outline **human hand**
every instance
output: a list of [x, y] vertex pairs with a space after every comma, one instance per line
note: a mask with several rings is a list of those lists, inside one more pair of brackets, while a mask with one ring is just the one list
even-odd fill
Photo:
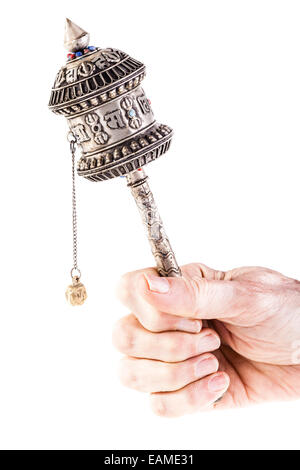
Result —
[[151, 393], [152, 408], [157, 414], [165, 416], [177, 416], [199, 410], [244, 406], [265, 401], [293, 399], [300, 397], [300, 283], [268, 269], [255, 267], [238, 268], [227, 272], [216, 271], [201, 264], [191, 264], [182, 268], [183, 278], [161, 278], [153, 268], [124, 275], [119, 288], [119, 298], [133, 313], [117, 322], [113, 337], [115, 346], [127, 356], [121, 361], [120, 374], [123, 384], [138, 390]]

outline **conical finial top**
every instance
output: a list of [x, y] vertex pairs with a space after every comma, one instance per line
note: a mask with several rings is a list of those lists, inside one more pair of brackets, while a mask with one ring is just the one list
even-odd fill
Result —
[[66, 49], [71, 52], [75, 52], [85, 48], [88, 46], [90, 37], [88, 33], [81, 28], [70, 20], [71, 19], [66, 18], [65, 29], [64, 44]]

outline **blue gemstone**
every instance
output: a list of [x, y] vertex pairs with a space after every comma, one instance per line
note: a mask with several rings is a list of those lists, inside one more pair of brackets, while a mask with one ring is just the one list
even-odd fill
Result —
[[88, 48], [90, 51], [94, 51], [96, 48], [93, 46], [88, 46]]
[[82, 52], [79, 51], [75, 53], [76, 57], [79, 57], [83, 55]]
[[131, 109], [131, 111], [130, 109], [128, 113], [130, 117], [134, 117], [136, 114], [135, 110], [133, 109]]

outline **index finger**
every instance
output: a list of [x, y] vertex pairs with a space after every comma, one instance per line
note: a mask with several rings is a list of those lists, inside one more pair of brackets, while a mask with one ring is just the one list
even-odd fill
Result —
[[[134, 271], [136, 272], [129, 273], [122, 277], [121, 281], [119, 284], [117, 294], [122, 303], [128, 307], [138, 319], [145, 329], [154, 332], [177, 330], [193, 333], [198, 333], [201, 329], [202, 326], [201, 321], [195, 319], [181, 318], [175, 315], [163, 312], [156, 308], [148, 302], [147, 302], [142, 293], [141, 285], [140, 280], [145, 286], [146, 283], [143, 271]], [[150, 268], [144, 271], [144, 273], [154, 274], [157, 273], [154, 269]]]

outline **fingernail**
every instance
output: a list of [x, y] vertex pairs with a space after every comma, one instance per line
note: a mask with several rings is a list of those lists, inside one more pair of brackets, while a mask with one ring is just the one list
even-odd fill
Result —
[[184, 319], [180, 319], [177, 324], [176, 327], [178, 330], [193, 333], [199, 333], [201, 330], [201, 324], [199, 321], [195, 320]]
[[148, 284], [149, 288], [152, 292], [163, 293], [167, 293], [169, 290], [169, 282], [165, 278], [147, 274], [147, 276], [145, 273], [145, 277]]
[[219, 365], [218, 360], [214, 357], [206, 357], [196, 363], [195, 368], [195, 373], [196, 377], [202, 377], [207, 374], [210, 374], [217, 371]]
[[223, 374], [219, 375], [217, 375], [211, 378], [208, 383], [208, 387], [210, 391], [214, 392], [218, 392], [224, 390], [228, 385], [228, 377]]
[[218, 349], [220, 345], [220, 342], [219, 337], [213, 334], [209, 334], [199, 339], [198, 352], [200, 353], [210, 351], [216, 349]]

